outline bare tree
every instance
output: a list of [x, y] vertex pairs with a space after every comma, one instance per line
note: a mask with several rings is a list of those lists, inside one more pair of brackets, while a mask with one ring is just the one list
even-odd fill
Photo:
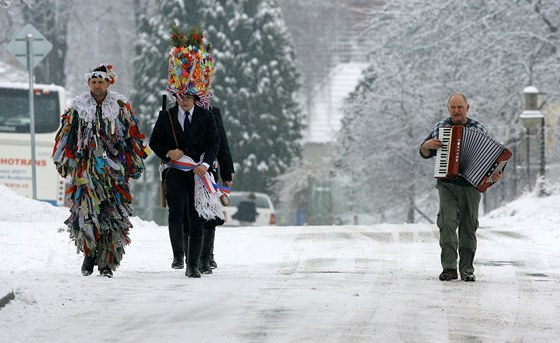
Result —
[[67, 37], [68, 23], [73, 7], [73, 2], [58, 0], [26, 0], [27, 5], [23, 10], [23, 17], [26, 22], [31, 23], [53, 44], [53, 48], [42, 63], [38, 65], [35, 71], [36, 79], [37, 83], [54, 83], [64, 85], [66, 80], [65, 69], [64, 67], [67, 53]]
[[430, 179], [433, 174], [433, 162], [422, 161], [418, 154], [418, 147], [435, 121], [446, 117], [446, 98], [452, 91], [462, 91], [468, 95], [471, 106], [470, 115], [486, 124], [497, 139], [504, 139], [512, 126], [518, 125], [518, 114], [521, 107], [521, 89], [536, 81], [542, 89], [552, 90], [558, 94], [560, 63], [556, 50], [557, 45], [560, 4], [554, 1], [507, 1], [499, 0], [466, 2], [457, 0], [442, 1], [404, 0], [390, 2], [369, 12], [371, 32], [375, 32], [376, 39], [370, 56], [372, 61], [367, 77], [350, 100], [340, 141], [339, 161], [368, 182], [357, 185], [357, 194], [367, 195], [369, 201], [361, 201], [366, 211], [387, 211], [395, 221], [414, 221], [411, 209], [418, 208], [433, 212], [435, 193]]

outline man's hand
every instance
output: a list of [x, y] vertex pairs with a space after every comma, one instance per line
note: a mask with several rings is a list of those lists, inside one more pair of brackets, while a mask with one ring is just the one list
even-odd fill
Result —
[[423, 149], [437, 149], [441, 147], [442, 147], [442, 142], [438, 139], [436, 138], [432, 138], [432, 139], [426, 141], [422, 146]]
[[182, 150], [178, 149], [176, 149], [168, 151], [167, 156], [168, 157], [172, 160], [179, 160], [184, 154]]
[[423, 156], [429, 156], [430, 154], [430, 150], [434, 149], [438, 149], [442, 147], [442, 143], [439, 139], [435, 138], [426, 141], [422, 144], [421, 148], [421, 152]]
[[233, 179], [235, 178], [235, 174], [232, 173], [231, 176], [231, 181], [224, 181], [224, 185], [229, 188], [232, 188], [233, 186]]
[[496, 170], [497, 171], [494, 171], [490, 177], [490, 181], [493, 182], [497, 182], [501, 179], [503, 175], [503, 171], [501, 169], [500, 171]]
[[202, 165], [198, 165], [194, 170], [194, 174], [199, 176], [203, 176], [208, 170], [208, 169], [205, 165], [201, 164]]

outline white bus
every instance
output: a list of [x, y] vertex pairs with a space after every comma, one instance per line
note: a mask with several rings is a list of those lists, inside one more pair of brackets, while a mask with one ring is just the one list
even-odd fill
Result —
[[[29, 104], [29, 85], [24, 83], [0, 83], [0, 182], [17, 193], [30, 198], [33, 194], [32, 186], [31, 147]], [[34, 88], [35, 129], [36, 153], [36, 192], [38, 200], [46, 201], [56, 205], [64, 205], [65, 181], [58, 174], [51, 158], [55, 135], [60, 123], [60, 116], [66, 106], [66, 95], [65, 90], [62, 86], [36, 84]]]

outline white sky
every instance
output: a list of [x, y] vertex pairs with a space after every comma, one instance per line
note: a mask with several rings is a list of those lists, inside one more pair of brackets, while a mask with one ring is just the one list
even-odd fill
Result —
[[113, 280], [95, 275], [84, 277], [80, 274], [82, 256], [77, 254], [62, 224], [68, 214], [67, 210], [19, 197], [0, 184], [0, 297], [13, 289], [16, 298], [0, 309], [0, 342], [386, 342], [553, 342], [560, 338], [560, 274], [559, 270], [560, 216], [558, 210], [560, 190], [545, 199], [529, 194], [481, 218], [478, 253], [475, 262], [477, 282], [440, 282], [437, 278], [441, 270], [436, 228], [427, 224], [358, 226], [218, 228], [216, 242], [216, 258], [219, 268], [199, 279], [186, 278], [183, 271], [170, 269], [171, 251], [166, 228], [133, 217], [132, 242]]

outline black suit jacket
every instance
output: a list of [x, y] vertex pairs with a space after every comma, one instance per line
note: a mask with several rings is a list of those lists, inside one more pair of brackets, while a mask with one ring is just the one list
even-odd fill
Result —
[[[178, 104], [167, 111], [161, 111], [157, 119], [151, 134], [149, 146], [156, 155], [165, 162], [170, 160], [166, 155], [169, 150], [180, 149], [188, 156], [196, 162], [200, 161], [200, 157], [204, 152], [204, 162], [211, 166], [216, 159], [220, 142], [219, 132], [213, 114], [209, 111], [195, 105], [188, 134], [184, 132], [178, 120]], [[173, 134], [173, 128], [177, 139], [177, 144]]]
[[232, 157], [227, 138], [221, 114], [220, 109], [214, 106], [212, 109], [219, 133], [220, 137], [220, 142], [217, 156], [217, 160], [219, 165], [219, 170], [222, 181], [232, 181], [232, 176], [234, 173], [234, 169]]

